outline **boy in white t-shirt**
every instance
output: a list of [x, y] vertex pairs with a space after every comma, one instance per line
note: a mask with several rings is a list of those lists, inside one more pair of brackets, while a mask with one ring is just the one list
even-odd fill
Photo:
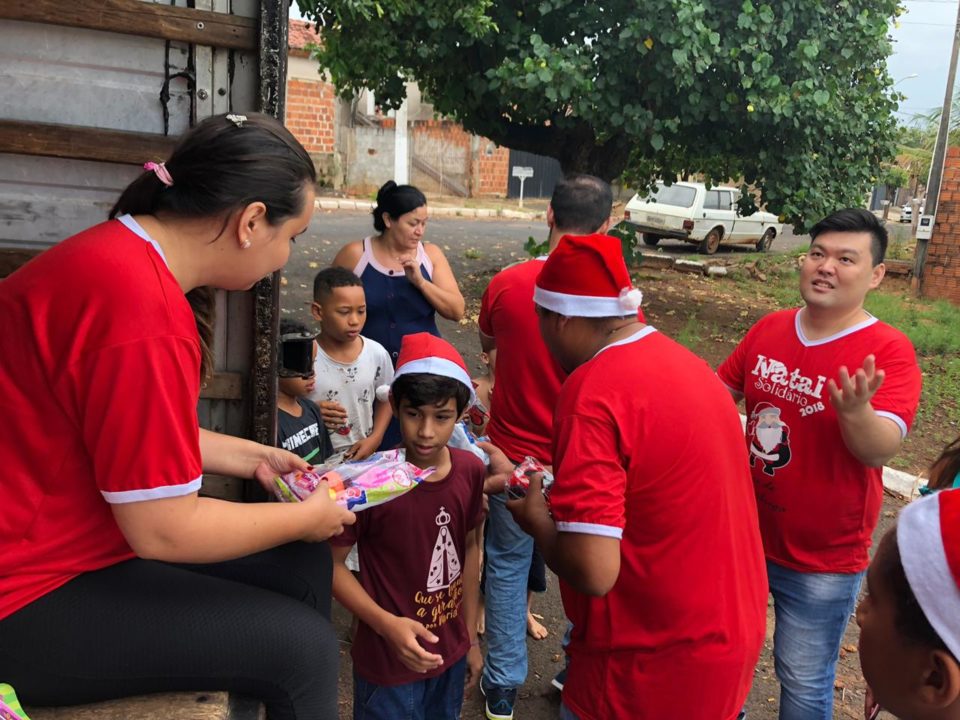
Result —
[[379, 446], [392, 415], [389, 403], [376, 400], [376, 387], [392, 383], [394, 370], [389, 354], [380, 343], [360, 335], [366, 319], [366, 300], [361, 280], [350, 271], [339, 267], [330, 267], [318, 272], [314, 281], [314, 300], [311, 307], [313, 318], [319, 322], [322, 330], [317, 339], [318, 350], [314, 365], [316, 382], [313, 392], [309, 396], [319, 407], [330, 436], [335, 453], [344, 453], [345, 460], [360, 460], [372, 454]]

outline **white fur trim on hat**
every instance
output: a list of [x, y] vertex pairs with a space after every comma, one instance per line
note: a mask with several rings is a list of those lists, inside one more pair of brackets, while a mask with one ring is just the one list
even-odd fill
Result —
[[407, 374], [427, 373], [451, 378], [464, 384], [470, 391], [470, 404], [476, 401], [476, 397], [471, 379], [464, 369], [454, 362], [443, 358], [435, 357], [424, 357], [406, 363], [398, 367], [395, 372], [394, 381], [401, 376]]
[[642, 292], [636, 288], [623, 288], [618, 297], [601, 297], [569, 294], [546, 290], [538, 286], [535, 289], [533, 298], [535, 303], [547, 309], [569, 317], [624, 317], [630, 315], [635, 315], [642, 302]]
[[954, 655], [960, 657], [960, 589], [948, 563], [940, 525], [940, 492], [914, 502], [907, 506], [900, 515], [897, 527], [897, 540], [903, 567], [910, 586], [930, 624]]

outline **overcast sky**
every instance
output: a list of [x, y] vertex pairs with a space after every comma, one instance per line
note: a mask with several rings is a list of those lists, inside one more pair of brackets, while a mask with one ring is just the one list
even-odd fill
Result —
[[[958, 0], [903, 0], [908, 11], [899, 18], [899, 27], [891, 27], [894, 51], [888, 63], [890, 74], [896, 82], [897, 89], [908, 97], [902, 102], [898, 117], [907, 122], [916, 113], [925, 113], [942, 105], [943, 101], [954, 28], [957, 15]], [[300, 17], [295, 1], [291, 3], [291, 17]], [[953, 110], [960, 113], [960, 107]]]

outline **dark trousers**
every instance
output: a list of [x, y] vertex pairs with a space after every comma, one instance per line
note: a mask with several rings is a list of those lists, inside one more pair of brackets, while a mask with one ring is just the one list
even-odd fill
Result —
[[120, 697], [168, 691], [231, 691], [263, 700], [271, 720], [334, 720], [337, 716], [338, 643], [330, 622], [332, 567], [328, 545], [294, 543], [233, 561], [206, 565], [178, 565], [135, 559], [79, 576], [0, 621], [0, 678], [14, 686], [23, 705], [73, 705]]

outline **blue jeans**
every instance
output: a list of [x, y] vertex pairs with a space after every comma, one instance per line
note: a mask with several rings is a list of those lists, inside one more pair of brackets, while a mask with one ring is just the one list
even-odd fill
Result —
[[840, 645], [854, 607], [864, 573], [839, 574], [798, 572], [768, 561], [767, 566], [770, 589], [774, 599], [775, 617], [774, 650], [775, 670], [781, 684], [780, 709], [779, 720], [831, 720], [833, 713], [834, 680]]
[[394, 686], [381, 686], [366, 681], [354, 672], [354, 720], [459, 720], [465, 687], [466, 656], [441, 674], [432, 678]]
[[506, 496], [502, 493], [489, 496], [488, 524], [485, 539], [486, 560], [485, 617], [487, 652], [482, 681], [485, 687], [518, 688], [524, 684], [527, 674], [526, 622], [527, 606], [527, 584], [532, 555], [533, 539], [521, 530], [505, 506]]

